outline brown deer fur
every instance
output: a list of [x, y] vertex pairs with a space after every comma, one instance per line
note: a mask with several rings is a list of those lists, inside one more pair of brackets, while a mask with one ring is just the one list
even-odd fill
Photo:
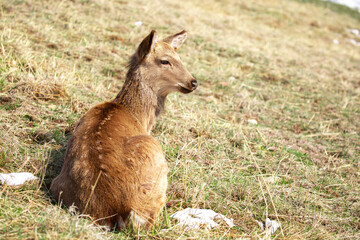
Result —
[[170, 92], [177, 91], [184, 93], [192, 92], [197, 86], [197, 82], [185, 68], [176, 52], [186, 38], [186, 32], [183, 31], [158, 42], [156, 32], [152, 31], [142, 42], [131, 59], [129, 68], [123, 88], [113, 101], [103, 103], [92, 108], [82, 117], [69, 141], [63, 167], [60, 174], [53, 181], [50, 189], [54, 198], [69, 208], [73, 204], [80, 213], [91, 215], [94, 220], [111, 228], [124, 228], [130, 220], [137, 226], [151, 227], [166, 201], [166, 195], [168, 167], [160, 145], [150, 134], [152, 128], [164, 105], [165, 98]]

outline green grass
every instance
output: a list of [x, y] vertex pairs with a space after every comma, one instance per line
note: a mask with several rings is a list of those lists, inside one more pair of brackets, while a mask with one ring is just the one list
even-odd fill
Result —
[[327, 8], [336, 13], [346, 15], [351, 17], [357, 20], [358, 21], [360, 21], [360, 16], [359, 11], [356, 10], [348, 7], [344, 5], [339, 4], [327, 1], [315, 0], [295, 0], [301, 3], [308, 3], [315, 4], [315, 5]]
[[[254, 220], [263, 221], [268, 217], [281, 223], [282, 228], [271, 237], [275, 239], [359, 239], [360, 215], [359, 163], [360, 141], [360, 101], [359, 82], [360, 51], [346, 40], [350, 38], [360, 41], [359, 37], [347, 31], [351, 28], [360, 29], [359, 14], [345, 7], [321, 1], [292, 1], [280, 0], [246, 1], [184, 1], [180, 4], [173, 1], [56, 1], [0, 1], [0, 172], [31, 172], [41, 179], [20, 187], [0, 186], [0, 238], [8, 239], [137, 239], [237, 238], [270, 239]], [[166, 103], [166, 110], [157, 123], [152, 133], [162, 145], [169, 167], [168, 202], [155, 227], [149, 232], [129, 230], [122, 232], [105, 232], [93, 225], [89, 219], [72, 214], [55, 204], [48, 191], [51, 180], [59, 173], [65, 153], [67, 141], [76, 123], [92, 106], [115, 97], [124, 82], [128, 59], [142, 39], [152, 29], [156, 29], [161, 38], [186, 28], [190, 35], [178, 53], [187, 67], [199, 81], [199, 88], [192, 94], [184, 95], [177, 93], [170, 95]], [[184, 231], [168, 216], [187, 207], [208, 208], [234, 219], [236, 227], [228, 230], [225, 225], [213, 230]], [[248, 124], [249, 119], [257, 119], [258, 125]], [[142, 20], [142, 27], [135, 27], [134, 22]], [[339, 39], [340, 45], [333, 44], [333, 39]]]

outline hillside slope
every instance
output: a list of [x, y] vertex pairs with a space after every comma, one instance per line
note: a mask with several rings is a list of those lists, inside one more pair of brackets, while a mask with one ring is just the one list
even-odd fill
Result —
[[[168, 0], [156, 1], [75, 0], [67, 1], [0, 0], [0, 172], [31, 172], [42, 179], [19, 187], [0, 186], [0, 238], [19, 239], [57, 239], [170, 238], [265, 237], [257, 222], [268, 218], [279, 221], [282, 227], [272, 236], [277, 239], [360, 239], [360, 167], [359, 163], [360, 141], [360, 48], [353, 45], [349, 39], [360, 42], [360, 37], [348, 29], [360, 29], [360, 18], [351, 11], [337, 11], [337, 4], [330, 8], [307, 1], [274, 0], [242, 1], [231, 0], [217, 1], [185, 0], [180, 3]], [[92, 225], [90, 221], [53, 204], [48, 189], [50, 182], [59, 172], [66, 147], [66, 142], [79, 118], [92, 106], [115, 97], [123, 84], [128, 59], [142, 38], [155, 28], [161, 37], [185, 29], [190, 33], [179, 54], [186, 66], [199, 81], [199, 88], [190, 95], [173, 94], [167, 99], [165, 111], [152, 133], [162, 144], [170, 168], [167, 206], [151, 233], [139, 232], [107, 233]], [[237, 226], [231, 229], [224, 227], [208, 231], [182, 232], [169, 217], [172, 213], [188, 207], [208, 208], [234, 219]], [[134, 24], [138, 21], [142, 21], [141, 27]]]

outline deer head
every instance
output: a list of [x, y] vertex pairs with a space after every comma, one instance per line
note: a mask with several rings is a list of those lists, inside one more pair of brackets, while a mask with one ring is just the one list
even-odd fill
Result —
[[141, 43], [138, 48], [136, 54], [139, 69], [145, 83], [159, 96], [165, 96], [172, 92], [176, 91], [184, 93], [189, 93], [193, 91], [197, 88], [197, 82], [194, 78], [184, 66], [176, 52], [185, 40], [187, 36], [186, 30], [166, 38], [161, 41], [158, 41], [157, 33], [153, 30]]

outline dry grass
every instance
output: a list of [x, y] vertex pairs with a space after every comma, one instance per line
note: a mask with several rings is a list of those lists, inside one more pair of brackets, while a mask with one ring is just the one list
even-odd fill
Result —
[[[0, 17], [0, 172], [29, 171], [43, 179], [17, 188], [2, 186], [0, 192], [0, 238], [18, 239], [41, 238], [51, 239], [164, 238], [237, 238], [254, 239], [266, 237], [254, 220], [264, 221], [266, 217], [282, 222], [282, 228], [272, 237], [278, 239], [360, 239], [360, 191], [359, 187], [360, 117], [360, 50], [347, 41], [348, 38], [360, 39], [348, 32], [348, 28], [360, 28], [359, 15], [340, 10], [334, 4], [329, 8], [306, 1], [265, 0], [257, 1], [183, 1], [179, 3], [170, 0], [156, 1], [106, 1], [102, 0], [68, 1], [1, 0]], [[106, 233], [91, 225], [90, 221], [70, 214], [52, 203], [47, 188], [51, 180], [59, 171], [68, 139], [76, 121], [93, 105], [113, 98], [123, 83], [127, 60], [139, 42], [151, 29], [155, 29], [163, 36], [186, 28], [191, 35], [179, 53], [188, 68], [199, 80], [200, 88], [191, 95], [172, 94], [168, 99], [165, 113], [155, 127], [154, 134], [162, 144], [170, 166], [168, 204], [152, 233], [137, 232]], [[187, 207], [210, 208], [234, 219], [237, 226], [232, 229], [221, 228], [210, 231], [187, 232], [177, 228], [169, 215]], [[258, 125], [249, 125], [247, 119], [257, 119]], [[142, 20], [144, 26], [136, 27], [134, 22]], [[339, 39], [340, 45], [333, 44], [333, 39]]]

